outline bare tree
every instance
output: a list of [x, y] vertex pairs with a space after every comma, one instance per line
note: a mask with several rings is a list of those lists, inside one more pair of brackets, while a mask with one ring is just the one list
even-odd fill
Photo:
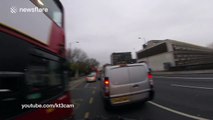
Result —
[[78, 48], [76, 48], [74, 49], [70, 51], [69, 50], [68, 59], [70, 63], [70, 67], [71, 71], [73, 71], [74, 74], [72, 75], [75, 75], [76, 78], [78, 78], [80, 73], [88, 74], [86, 73], [93, 71], [91, 70], [95, 70], [99, 65], [99, 63], [96, 59], [92, 58], [88, 58], [87, 53], [82, 50]]
[[74, 48], [76, 49], [71, 50], [70, 55], [71, 53], [70, 61], [75, 63], [78, 62], [85, 62], [88, 58], [86, 52], [85, 52], [82, 50], [78, 48]]
[[95, 59], [93, 58], [89, 58], [89, 60], [88, 58], [86, 62], [91, 66], [93, 66], [98, 67], [100, 63]]
[[86, 64], [84, 64], [85, 62], [88, 58], [86, 52], [85, 52], [82, 50], [78, 48], [74, 48], [76, 49], [71, 50], [69, 54], [70, 54], [68, 60], [69, 58], [70, 63], [70, 67], [73, 72], [75, 73], [75, 77], [78, 78], [79, 76], [79, 70]]

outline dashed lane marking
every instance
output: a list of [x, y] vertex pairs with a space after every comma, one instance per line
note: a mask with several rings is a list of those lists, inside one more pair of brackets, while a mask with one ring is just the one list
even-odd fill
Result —
[[89, 117], [89, 112], [86, 112], [84, 115], [84, 119], [88, 119]]
[[92, 104], [93, 102], [93, 97], [91, 97], [89, 101], [89, 104]]
[[87, 82], [84, 87], [85, 88], [87, 88], [89, 85]]
[[178, 111], [175, 110], [164, 106], [151, 101], [147, 102], [149, 103], [160, 108], [168, 111], [174, 113], [185, 117], [190, 118], [197, 120], [209, 120], [209, 119], [201, 117], [195, 116], [185, 113]]
[[93, 89], [92, 94], [95, 94], [96, 91], [94, 90]]

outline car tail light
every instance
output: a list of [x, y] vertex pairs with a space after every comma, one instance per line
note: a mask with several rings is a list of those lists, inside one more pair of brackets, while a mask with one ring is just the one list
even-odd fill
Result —
[[104, 95], [107, 97], [109, 97], [109, 92], [110, 94], [109, 88], [110, 82], [108, 78], [109, 77], [105, 77], [104, 84]]
[[153, 80], [153, 76], [150, 71], [149, 73], [148, 71], [148, 79], [151, 87], [153, 87], [154, 83]]

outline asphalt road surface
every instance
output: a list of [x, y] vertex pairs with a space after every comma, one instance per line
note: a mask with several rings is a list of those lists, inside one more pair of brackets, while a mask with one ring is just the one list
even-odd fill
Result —
[[156, 92], [154, 100], [147, 102], [144, 104], [137, 103], [112, 109], [113, 110], [108, 111], [104, 109], [103, 103], [102, 99], [100, 95], [100, 80], [92, 83], [87, 83], [84, 78], [70, 82], [70, 88], [72, 95], [72, 100], [75, 106], [74, 111], [75, 116], [73, 120], [86, 120], [84, 119], [93, 120], [115, 120], [119, 118], [124, 118], [124, 120], [208, 120], [213, 119], [213, 74], [196, 74], [194, 75], [184, 75], [154, 76], [154, 87]]

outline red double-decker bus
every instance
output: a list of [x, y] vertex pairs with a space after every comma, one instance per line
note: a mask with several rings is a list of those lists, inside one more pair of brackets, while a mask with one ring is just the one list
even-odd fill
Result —
[[[56, 105], [59, 104], [71, 104], [71, 96], [66, 86], [68, 85], [66, 73], [66, 68], [64, 63], [66, 62], [65, 55], [64, 9], [59, 0], [1, 0], [0, 3], [0, 120], [4, 119], [27, 120], [60, 120], [72, 117], [73, 108], [60, 108], [52, 107], [36, 108], [35, 104], [43, 105], [48, 104]], [[35, 105], [30, 107], [23, 109], [22, 105]]]

